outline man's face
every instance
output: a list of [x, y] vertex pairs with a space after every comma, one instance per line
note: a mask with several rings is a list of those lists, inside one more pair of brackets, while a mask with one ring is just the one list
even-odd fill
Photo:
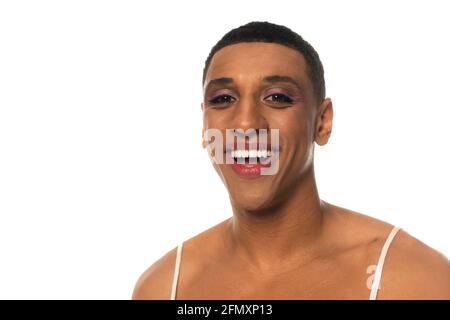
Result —
[[[202, 108], [203, 112], [203, 132], [212, 128], [219, 129], [224, 136], [224, 145], [220, 152], [226, 152], [226, 129], [267, 129], [267, 141], [269, 145], [276, 142], [271, 140], [271, 130], [279, 129], [278, 171], [272, 175], [246, 174], [245, 165], [229, 164], [225, 163], [219, 164], [214, 163], [214, 167], [227, 187], [232, 203], [248, 210], [258, 210], [270, 207], [283, 200], [294, 185], [300, 181], [305, 172], [312, 168], [314, 143], [318, 130], [324, 130], [321, 113], [322, 107], [316, 100], [312, 85], [307, 73], [307, 66], [303, 56], [295, 50], [282, 45], [271, 43], [254, 42], [229, 45], [216, 52], [212, 59], [205, 78]], [[331, 132], [331, 118], [328, 125]], [[328, 101], [330, 109], [332, 103]]]

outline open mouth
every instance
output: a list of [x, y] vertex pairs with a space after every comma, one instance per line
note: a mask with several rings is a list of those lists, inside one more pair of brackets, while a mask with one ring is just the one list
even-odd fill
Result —
[[256, 164], [258, 163], [262, 165], [270, 165], [270, 163], [272, 152], [271, 150], [232, 150], [231, 153], [231, 157], [233, 158], [235, 163], [242, 164]]
[[279, 153], [279, 149], [269, 149], [236, 149], [232, 150], [228, 149], [227, 152], [230, 156], [233, 161], [231, 164], [231, 167], [236, 174], [242, 177], [258, 177], [262, 175], [262, 171], [266, 168], [270, 168], [274, 161], [278, 160]]

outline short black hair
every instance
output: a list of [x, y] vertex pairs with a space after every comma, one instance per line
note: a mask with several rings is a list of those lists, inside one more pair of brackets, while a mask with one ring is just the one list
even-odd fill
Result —
[[274, 24], [266, 21], [262, 22], [258, 21], [254, 21], [241, 26], [230, 31], [221, 38], [211, 50], [207, 58], [204, 66], [202, 83], [204, 84], [207, 71], [211, 62], [212, 58], [217, 51], [229, 45], [245, 42], [263, 42], [280, 44], [296, 50], [304, 57], [307, 63], [307, 71], [313, 86], [314, 92], [319, 103], [325, 98], [325, 88], [324, 71], [323, 66], [318, 54], [314, 48], [298, 34], [285, 26]]

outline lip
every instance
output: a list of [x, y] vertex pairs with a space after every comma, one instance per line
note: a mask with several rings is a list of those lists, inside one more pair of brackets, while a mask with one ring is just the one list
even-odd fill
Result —
[[240, 164], [234, 161], [231, 165], [231, 167], [235, 173], [236, 173], [240, 176], [245, 177], [257, 177], [261, 176], [261, 168], [266, 167], [270, 167], [270, 162], [269, 160], [268, 164], [262, 164], [258, 162], [259, 163], [251, 164], [246, 163], [244, 164]]
[[[261, 177], [261, 168], [269, 168], [272, 164], [272, 160], [270, 160], [266, 163], [262, 163], [258, 162], [254, 163], [239, 163], [233, 159], [233, 163], [231, 163], [231, 167], [236, 174], [241, 177], [250, 178]], [[280, 147], [272, 149], [270, 143], [267, 143], [267, 150], [271, 150], [273, 154], [275, 152], [277, 153], [276, 162], [279, 158]], [[233, 145], [228, 145], [224, 153], [230, 153], [232, 151], [237, 149], [237, 143], [235, 143], [233, 149]], [[245, 150], [250, 150], [250, 145], [247, 141], [244, 146], [245, 146]]]

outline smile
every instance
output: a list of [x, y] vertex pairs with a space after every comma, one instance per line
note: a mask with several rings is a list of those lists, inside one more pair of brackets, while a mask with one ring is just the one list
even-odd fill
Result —
[[253, 178], [262, 176], [261, 171], [264, 168], [268, 168], [272, 166], [274, 160], [278, 161], [279, 149], [274, 150], [262, 149], [259, 150], [255, 149], [238, 149], [236, 150], [227, 150], [227, 151], [233, 160], [231, 167], [236, 174], [241, 177], [249, 178]]
[[238, 160], [242, 159], [245, 160], [245, 163], [267, 163], [271, 156], [271, 151], [269, 150], [235, 150], [231, 151], [231, 157], [237, 162], [243, 162]]

